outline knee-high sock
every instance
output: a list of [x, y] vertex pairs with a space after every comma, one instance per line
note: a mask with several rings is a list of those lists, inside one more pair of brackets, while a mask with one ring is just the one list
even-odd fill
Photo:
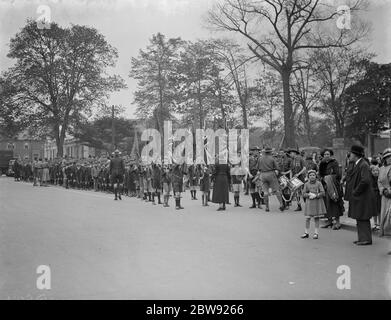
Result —
[[282, 197], [281, 192], [277, 192], [276, 195], [277, 198], [281, 206], [284, 206], [284, 202]]
[[255, 193], [251, 193], [252, 200], [253, 202], [253, 206], [256, 206], [256, 197]]
[[158, 202], [160, 205], [161, 203], [161, 196], [160, 192], [157, 192]]

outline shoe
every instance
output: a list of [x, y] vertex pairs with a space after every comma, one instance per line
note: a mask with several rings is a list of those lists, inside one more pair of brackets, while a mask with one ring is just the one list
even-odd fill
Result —
[[237, 203], [237, 207], [242, 207], [242, 205], [238, 204]]
[[354, 243], [352, 244], [356, 244], [360, 241], [357, 240], [352, 242]]
[[114, 200], [118, 200], [116, 196], [114, 199]]
[[271, 212], [270, 211], [269, 207], [266, 207], [265, 211], [267, 212]]
[[238, 207], [238, 204], [235, 204], [234, 207]]
[[256, 208], [256, 205], [253, 205], [249, 208], [252, 209]]
[[314, 234], [313, 237], [313, 239], [319, 239], [319, 235], [318, 234]]
[[282, 213], [284, 211], [286, 207], [283, 205], [284, 206], [280, 206], [279, 209]]
[[220, 207], [216, 210], [219, 211], [224, 211], [225, 209]]
[[122, 200], [121, 195], [118, 196], [119, 200]]
[[301, 237], [302, 239], [306, 239], [309, 238], [309, 234], [307, 233], [303, 234]]
[[168, 204], [164, 204], [163, 207], [169, 207], [169, 205]]
[[333, 227], [333, 224], [331, 223], [327, 223], [327, 224], [321, 227], [321, 228], [325, 228], [324, 229], [331, 227], [329, 228]]
[[359, 241], [361, 242], [357, 242], [356, 245], [361, 246], [372, 245], [372, 242], [368, 241]]
[[334, 225], [332, 228], [332, 230], [340, 230], [341, 229], [341, 225], [336, 226], [338, 225]]
[[298, 212], [302, 211], [302, 207], [300, 206], [298, 206], [294, 211], [294, 212]]

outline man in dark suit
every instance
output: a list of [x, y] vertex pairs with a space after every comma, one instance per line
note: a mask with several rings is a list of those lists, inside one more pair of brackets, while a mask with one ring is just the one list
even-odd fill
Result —
[[358, 241], [353, 242], [357, 245], [372, 245], [372, 238], [370, 221], [375, 211], [375, 196], [371, 187], [371, 172], [368, 164], [364, 159], [364, 148], [358, 145], [353, 145], [351, 148], [351, 154], [350, 159], [354, 164], [354, 165], [347, 181], [346, 190], [346, 198], [349, 202], [349, 211], [348, 216], [356, 220], [357, 222]]

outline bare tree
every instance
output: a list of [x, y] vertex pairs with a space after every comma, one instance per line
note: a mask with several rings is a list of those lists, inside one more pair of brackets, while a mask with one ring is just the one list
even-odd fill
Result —
[[336, 137], [344, 137], [345, 133], [345, 121], [347, 114], [348, 108], [343, 102], [343, 98], [348, 87], [362, 78], [365, 74], [367, 61], [373, 56], [360, 49], [334, 48], [328, 48], [330, 49], [315, 51], [311, 60], [311, 67], [315, 72], [315, 76], [320, 86], [324, 87], [326, 93], [324, 96], [320, 105], [316, 107], [316, 110], [334, 120]]
[[[335, 22], [341, 13], [327, 1], [313, 0], [263, 0], [259, 1], [241, 0], [223, 0], [217, 4], [208, 12], [207, 23], [211, 28], [234, 32], [241, 35], [247, 42], [248, 48], [254, 55], [279, 73], [282, 81], [284, 101], [284, 116], [285, 146], [295, 146], [295, 134], [290, 82], [292, 73], [300, 66], [300, 57], [306, 54], [307, 50], [349, 46], [357, 41], [367, 34], [369, 28], [357, 17], [351, 21], [355, 24], [351, 29], [338, 29]], [[365, 0], [355, 0], [347, 3], [352, 14], [356, 11], [365, 7]]]
[[227, 78], [229, 86], [234, 86], [236, 92], [242, 115], [243, 127], [248, 129], [248, 112], [250, 95], [249, 80], [247, 69], [249, 63], [254, 57], [249, 57], [245, 55], [242, 48], [235, 42], [229, 39], [218, 39], [213, 41], [214, 46], [217, 50], [217, 54], [222, 57], [223, 63], [225, 67], [229, 72]]
[[310, 117], [310, 113], [313, 109], [316, 104], [319, 103], [320, 98], [325, 87], [324, 83], [316, 83], [314, 77], [314, 70], [308, 66], [305, 68], [301, 68], [295, 71], [293, 75], [294, 79], [291, 88], [293, 96], [293, 102], [298, 106], [300, 106], [304, 120], [304, 126], [308, 142], [311, 147], [313, 141], [312, 137], [313, 135], [311, 125]]

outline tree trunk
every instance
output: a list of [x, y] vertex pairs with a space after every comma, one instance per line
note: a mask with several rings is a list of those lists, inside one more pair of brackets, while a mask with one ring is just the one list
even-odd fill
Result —
[[304, 106], [303, 111], [305, 120], [305, 124], [307, 136], [308, 142], [310, 147], [311, 145], [312, 147], [312, 132], [310, 120], [309, 112], [307, 108], [305, 107]]
[[63, 151], [64, 139], [60, 139], [62, 138], [58, 135], [57, 134], [56, 139], [57, 153], [57, 157], [58, 157], [62, 158], [63, 156]]
[[243, 125], [244, 129], [247, 129], [248, 128], [247, 111], [246, 104], [245, 102], [241, 102], [242, 111], [243, 121]]
[[296, 145], [295, 133], [294, 124], [293, 114], [292, 103], [290, 95], [290, 73], [288, 69], [286, 69], [281, 72], [281, 76], [283, 85], [284, 107], [284, 130], [285, 134], [284, 143], [284, 147], [295, 147]]

